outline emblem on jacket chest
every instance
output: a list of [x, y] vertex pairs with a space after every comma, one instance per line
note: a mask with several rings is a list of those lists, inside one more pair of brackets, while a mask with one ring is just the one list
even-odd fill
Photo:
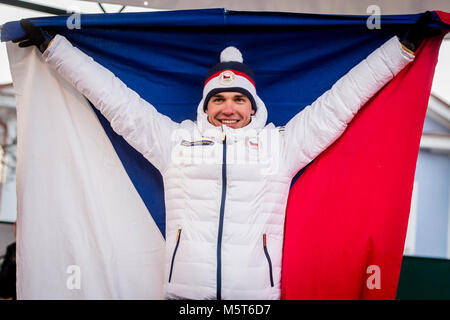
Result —
[[181, 145], [187, 147], [199, 146], [212, 145], [214, 144], [214, 141], [210, 140], [202, 139], [203, 140], [192, 141], [182, 140], [180, 144]]

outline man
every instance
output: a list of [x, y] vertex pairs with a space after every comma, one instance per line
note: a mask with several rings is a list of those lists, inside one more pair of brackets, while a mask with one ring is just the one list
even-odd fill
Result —
[[337, 139], [362, 105], [411, 61], [414, 56], [411, 51], [416, 49], [421, 39], [415, 32], [410, 32], [403, 43], [393, 37], [345, 75], [328, 91], [292, 119], [283, 127], [277, 128], [272, 124], [266, 125], [267, 112], [263, 101], [258, 97], [252, 71], [244, 64], [241, 53], [235, 48], [227, 48], [222, 52], [220, 62], [208, 72], [203, 90], [203, 97], [198, 106], [196, 122], [188, 120], [178, 123], [157, 112], [153, 106], [143, 100], [110, 72], [72, 45], [62, 36], [56, 35], [49, 45], [39, 29], [24, 20], [23, 25], [28, 38], [21, 46], [35, 44], [41, 51], [45, 60], [94, 104], [110, 122], [113, 129], [155, 166], [163, 176], [166, 206], [166, 235], [165, 296], [170, 299], [279, 299], [285, 209], [290, 184], [294, 175]]

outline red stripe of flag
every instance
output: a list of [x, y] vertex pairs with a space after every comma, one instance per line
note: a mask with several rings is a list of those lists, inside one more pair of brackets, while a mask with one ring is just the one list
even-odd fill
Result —
[[[409, 65], [368, 102], [351, 123], [345, 133], [309, 166], [291, 189], [287, 206], [282, 276], [282, 299], [395, 299], [403, 253], [409, 214], [415, 170], [422, 130], [442, 35], [427, 40], [417, 52], [415, 61]], [[439, 17], [449, 19], [450, 15], [446, 14]]]

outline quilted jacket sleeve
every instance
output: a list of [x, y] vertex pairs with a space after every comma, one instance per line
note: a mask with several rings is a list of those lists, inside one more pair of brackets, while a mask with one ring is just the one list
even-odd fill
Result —
[[373, 52], [365, 59], [353, 68], [333, 85], [331, 89], [327, 91], [314, 102], [305, 108], [287, 123], [284, 134], [285, 158], [287, 162], [287, 169], [293, 175], [309, 163], [338, 138], [345, 130], [348, 124], [361, 107], [388, 82], [410, 62], [414, 59], [414, 55], [405, 51], [397, 37], [393, 37]]
[[163, 170], [164, 164], [168, 163], [171, 151], [171, 133], [179, 126], [168, 117], [161, 114], [150, 104], [144, 100], [134, 91], [129, 88], [111, 72], [96, 62], [90, 57], [75, 47], [63, 36], [56, 35], [43, 55], [46, 62], [56, 69], [58, 73], [88, 99], [109, 121], [114, 131], [125, 138], [128, 143], [147, 158], [159, 171]]

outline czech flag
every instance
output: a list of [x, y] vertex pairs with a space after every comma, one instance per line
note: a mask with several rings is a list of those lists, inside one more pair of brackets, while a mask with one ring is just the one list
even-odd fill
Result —
[[[161, 175], [154, 167], [112, 130], [108, 122], [89, 103], [86, 99], [44, 63], [36, 48], [22, 49], [9, 41], [8, 52], [17, 100], [18, 135], [17, 193], [18, 197], [17, 285], [18, 299], [162, 299], [165, 216], [164, 198]], [[441, 40], [450, 27], [450, 13], [434, 12], [429, 27], [436, 31], [418, 50], [415, 61], [409, 65], [363, 107], [341, 138], [298, 174], [292, 186], [287, 207], [282, 278], [282, 299], [394, 299], [399, 276], [420, 138]], [[203, 82], [208, 69], [218, 62], [218, 55], [227, 45], [240, 48], [246, 62], [254, 71], [258, 93], [268, 108], [270, 123], [282, 125], [325, 92], [345, 73], [394, 35], [400, 36], [419, 19], [420, 14], [380, 16], [379, 28], [370, 25], [368, 16], [358, 16], [229, 11], [221, 9], [142, 13], [77, 15], [30, 19], [35, 25], [65, 36], [74, 45], [103, 65], [162, 113], [179, 122], [187, 118], [195, 120], [196, 107], [201, 99]], [[24, 35], [19, 22], [10, 22], [3, 26], [2, 41], [14, 40]]]

